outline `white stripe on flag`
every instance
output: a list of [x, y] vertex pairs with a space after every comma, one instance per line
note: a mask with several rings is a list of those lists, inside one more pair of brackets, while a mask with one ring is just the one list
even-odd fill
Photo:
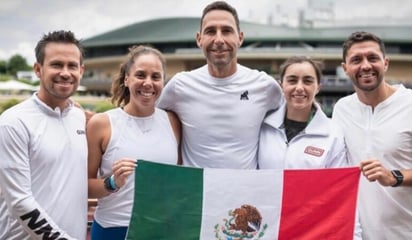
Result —
[[[239, 209], [244, 205], [248, 205], [256, 208], [262, 217], [260, 224], [258, 233], [264, 233], [263, 239], [277, 239], [278, 234], [282, 199], [283, 171], [274, 169], [266, 170], [258, 170], [242, 171], [227, 169], [204, 169], [203, 204], [203, 215], [200, 238], [205, 240], [216, 239], [216, 235], [224, 237], [223, 230], [227, 230], [230, 223], [234, 224], [233, 217], [228, 213], [232, 210]], [[264, 226], [270, 226], [267, 230]]]

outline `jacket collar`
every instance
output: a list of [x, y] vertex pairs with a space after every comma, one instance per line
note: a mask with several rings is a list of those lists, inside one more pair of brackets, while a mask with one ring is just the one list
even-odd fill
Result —
[[[315, 102], [314, 105], [316, 109], [315, 114], [312, 119], [308, 124], [304, 131], [306, 134], [317, 135], [322, 135], [327, 136], [331, 131], [330, 120], [322, 110], [319, 104]], [[277, 110], [268, 112], [264, 120], [263, 124], [267, 125], [278, 130], [284, 128], [284, 119], [286, 111], [286, 102]]]

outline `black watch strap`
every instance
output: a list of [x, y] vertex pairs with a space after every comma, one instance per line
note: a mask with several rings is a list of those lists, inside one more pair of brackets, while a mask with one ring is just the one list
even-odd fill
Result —
[[394, 177], [395, 177], [396, 181], [397, 182], [393, 185], [392, 186], [392, 187], [396, 187], [401, 185], [403, 181], [403, 177], [404, 179], [403, 175], [400, 170], [392, 170], [391, 172]]

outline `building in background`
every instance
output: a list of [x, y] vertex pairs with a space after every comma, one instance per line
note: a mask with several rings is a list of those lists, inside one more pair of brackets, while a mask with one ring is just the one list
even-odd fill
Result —
[[32, 82], [32, 83], [35, 82], [39, 81], [39, 79], [35, 73], [34, 71], [17, 71], [16, 76], [17, 74], [17, 79], [24, 80], [26, 80]]
[[[403, 83], [407, 86], [412, 86], [412, 75], [410, 69], [412, 62], [412, 26], [403, 25], [399, 26], [367, 26], [363, 27], [349, 26], [332, 26], [316, 27], [313, 21], [320, 21], [316, 17], [301, 26], [294, 27], [279, 25], [241, 22], [241, 28], [245, 34], [245, 40], [238, 53], [239, 62], [247, 66], [265, 71], [277, 78], [279, 67], [287, 57], [295, 55], [305, 55], [323, 61], [324, 65], [322, 84], [322, 90], [318, 97], [318, 101], [322, 104], [325, 111], [330, 113], [336, 100], [341, 97], [353, 92], [351, 82], [346, 77], [341, 68], [342, 56], [342, 43], [350, 33], [361, 30], [375, 33], [384, 40], [390, 60], [390, 68], [386, 75], [386, 81]], [[117, 72], [122, 60], [128, 52], [128, 48], [137, 44], [148, 44], [157, 48], [164, 53], [167, 63], [166, 79], [170, 79], [176, 72], [192, 70], [206, 63], [201, 51], [197, 46], [195, 40], [196, 33], [199, 29], [200, 18], [190, 17], [169, 18], [155, 19], [136, 23], [86, 39], [82, 42], [86, 50], [85, 66], [87, 70], [81, 83], [92, 93], [100, 95], [109, 95], [111, 83]]]

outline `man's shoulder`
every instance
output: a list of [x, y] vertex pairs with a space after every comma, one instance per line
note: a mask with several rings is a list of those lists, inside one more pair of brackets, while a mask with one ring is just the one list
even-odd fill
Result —
[[353, 107], [355, 106], [357, 101], [356, 102], [357, 97], [355, 93], [348, 95], [341, 98], [337, 100], [333, 107], [332, 118], [332, 119], [336, 119], [338, 115], [341, 117], [345, 116], [353, 111]]
[[408, 99], [410, 102], [412, 99], [412, 89], [410, 88], [404, 87], [406, 86], [402, 84], [398, 84], [396, 85], [392, 85], [394, 86], [396, 90], [395, 93], [400, 96], [401, 96], [402, 99]]
[[34, 105], [35, 107], [33, 100], [30, 98], [25, 100], [9, 108], [2, 113], [0, 119], [2, 119], [2, 121], [5, 119], [15, 119], [20, 118], [25, 115], [31, 112], [31, 111]]
[[238, 65], [238, 71], [242, 73], [246, 73], [256, 75], [267, 76], [271, 76], [269, 75], [264, 71], [257, 69], [252, 68], [239, 64]]
[[208, 75], [208, 73], [207, 66], [205, 65], [203, 66], [201, 66], [201, 67], [186, 71], [182, 71], [175, 74], [171, 79], [172, 80], [181, 80], [185, 78], [196, 78], [201, 76]]
[[276, 84], [275, 78], [264, 71], [263, 71], [256, 69], [251, 68], [238, 64], [237, 76], [241, 79], [255, 83], [258, 82], [262, 82], [267, 83], [272, 85]]
[[336, 101], [335, 106], [347, 105], [349, 103], [354, 101], [356, 97], [355, 93], [348, 95], [340, 98]]

